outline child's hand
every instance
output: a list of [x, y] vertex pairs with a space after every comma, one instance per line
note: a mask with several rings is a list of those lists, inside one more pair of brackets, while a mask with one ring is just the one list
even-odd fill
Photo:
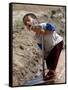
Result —
[[45, 30], [43, 29], [39, 26], [31, 26], [31, 30], [35, 32], [37, 33], [35, 34], [44, 35], [45, 35]]
[[35, 25], [31, 26], [32, 31], [33, 30], [36, 29], [37, 30], [41, 30], [41, 27], [37, 25]]

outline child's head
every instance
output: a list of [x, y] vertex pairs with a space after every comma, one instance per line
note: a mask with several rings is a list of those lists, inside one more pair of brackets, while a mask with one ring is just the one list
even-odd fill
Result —
[[29, 13], [27, 14], [23, 17], [23, 21], [24, 25], [28, 28], [26, 29], [30, 29], [31, 26], [34, 22], [35, 20], [35, 23], [39, 23], [38, 22], [36, 15], [33, 14], [33, 13]]

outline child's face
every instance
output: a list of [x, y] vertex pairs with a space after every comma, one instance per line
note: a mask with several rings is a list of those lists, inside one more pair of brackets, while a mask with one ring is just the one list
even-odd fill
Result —
[[[30, 30], [30, 27], [32, 31], [34, 31], [35, 33], [41, 34], [41, 29], [34, 26], [34, 27], [32, 25], [33, 24], [33, 20], [34, 20], [32, 17], [29, 16], [25, 17], [25, 23], [27, 24], [25, 25], [27, 29]], [[38, 23], [37, 21], [36, 23]], [[32, 27], [31, 26], [32, 26]]]
[[31, 28], [33, 18], [29, 17], [31, 16], [26, 16], [25, 19], [26, 25], [24, 26], [26, 26], [28, 30], [30, 30], [30, 26]]

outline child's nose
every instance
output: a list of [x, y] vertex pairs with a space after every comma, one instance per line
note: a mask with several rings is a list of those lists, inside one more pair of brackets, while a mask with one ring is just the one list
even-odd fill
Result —
[[31, 25], [31, 22], [27, 22], [28, 25]]

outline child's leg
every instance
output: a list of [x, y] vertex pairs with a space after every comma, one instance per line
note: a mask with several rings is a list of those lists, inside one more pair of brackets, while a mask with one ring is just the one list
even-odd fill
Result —
[[61, 51], [63, 47], [63, 41], [62, 41], [54, 47], [51, 51], [46, 59], [47, 69], [48, 67], [49, 71], [45, 77], [44, 76], [44, 80], [48, 80], [49, 79], [54, 78], [55, 74], [55, 72], [58, 62]]
[[46, 60], [47, 68], [50, 70], [55, 70], [57, 66], [60, 54], [63, 47], [63, 41], [62, 41], [54, 47], [51, 51]]

